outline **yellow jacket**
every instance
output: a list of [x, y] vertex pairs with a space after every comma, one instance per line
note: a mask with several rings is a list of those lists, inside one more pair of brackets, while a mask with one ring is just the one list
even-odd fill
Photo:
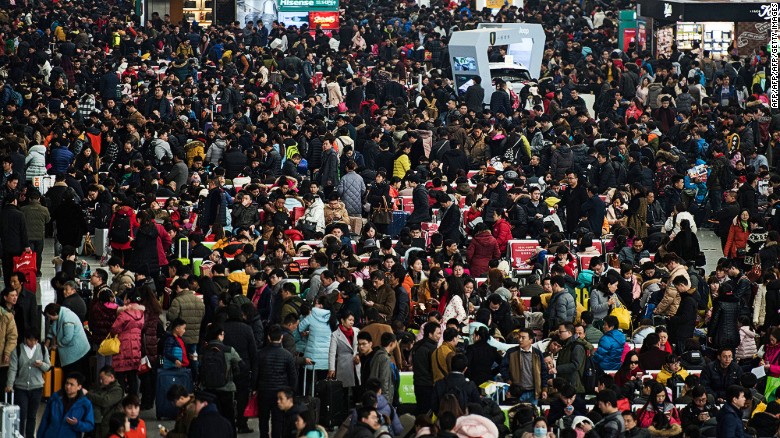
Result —
[[251, 276], [242, 270], [240, 271], [235, 271], [230, 273], [227, 277], [230, 282], [237, 282], [241, 284], [242, 288], [242, 293], [246, 296], [248, 292], [248, 288], [250, 277]]
[[393, 171], [393, 175], [402, 179], [406, 176], [406, 174], [411, 168], [411, 163], [408, 154], [402, 154], [394, 160]]
[[434, 383], [444, 378], [451, 371], [451, 358], [455, 355], [455, 351], [453, 347], [447, 343], [443, 342], [432, 354], [431, 362], [432, 366], [433, 376]]
[[[672, 376], [672, 372], [668, 370], [666, 365], [664, 365], [659, 373], [656, 378], [657, 381], [663, 385], [666, 385], [667, 380]], [[681, 366], [679, 371], [676, 373], [685, 380], [688, 376], [689, 373]]]

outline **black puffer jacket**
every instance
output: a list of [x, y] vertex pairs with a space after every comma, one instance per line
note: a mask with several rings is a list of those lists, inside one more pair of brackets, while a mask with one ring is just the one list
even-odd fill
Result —
[[[224, 333], [224, 344], [234, 348], [244, 362], [254, 369], [257, 359], [257, 348], [252, 328], [242, 320], [236, 320], [231, 313], [237, 311], [229, 307], [228, 310], [229, 319], [223, 323]], [[240, 309], [237, 309], [240, 318], [241, 313]]]
[[561, 181], [565, 176], [565, 172], [569, 169], [573, 167], [574, 161], [574, 153], [571, 147], [564, 144], [559, 147], [553, 152], [550, 170], [553, 176], [553, 181]]
[[285, 387], [296, 388], [298, 378], [295, 360], [290, 352], [283, 348], [281, 343], [272, 343], [263, 348], [260, 352], [258, 358], [258, 370], [257, 389], [261, 391], [270, 391], [275, 392]]
[[433, 352], [437, 349], [437, 343], [426, 336], [414, 345], [412, 352], [412, 358], [414, 373], [413, 377], [415, 386], [429, 387], [433, 387], [434, 384], [431, 360]]
[[735, 348], [740, 344], [739, 324], [740, 306], [736, 299], [732, 296], [722, 297], [714, 306], [712, 317], [708, 329], [708, 337], [714, 341], [712, 346], [715, 348]]
[[[223, 156], [223, 166], [226, 172], [224, 176], [228, 179], [233, 179], [239, 176], [244, 168], [247, 166], [247, 157], [238, 147], [232, 148]], [[279, 162], [281, 168], [281, 161], [280, 163]]]

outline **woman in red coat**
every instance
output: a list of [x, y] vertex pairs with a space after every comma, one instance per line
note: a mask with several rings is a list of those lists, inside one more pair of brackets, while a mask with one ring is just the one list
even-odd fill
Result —
[[499, 246], [499, 250], [502, 254], [506, 253], [508, 241], [512, 239], [511, 225], [509, 223], [504, 217], [504, 208], [497, 208], [493, 214], [494, 223], [492, 235], [494, 236]]
[[144, 316], [145, 308], [141, 303], [139, 292], [133, 291], [127, 295], [126, 305], [118, 308], [117, 318], [111, 329], [111, 333], [119, 336], [121, 346], [119, 354], [113, 356], [113, 366], [117, 374], [117, 379], [128, 394], [138, 394], [137, 372], [142, 356], [142, 343], [141, 338], [145, 320]]
[[750, 235], [750, 212], [746, 209], [742, 209], [739, 216], [734, 219], [730, 227], [726, 244], [724, 251], [724, 255], [729, 258], [736, 258], [738, 250], [746, 248], [749, 235]]
[[474, 230], [474, 236], [467, 250], [467, 261], [469, 262], [471, 274], [476, 277], [484, 276], [488, 269], [491, 260], [500, 258], [501, 254], [497, 241], [492, 235], [487, 225], [483, 223], [478, 223]]

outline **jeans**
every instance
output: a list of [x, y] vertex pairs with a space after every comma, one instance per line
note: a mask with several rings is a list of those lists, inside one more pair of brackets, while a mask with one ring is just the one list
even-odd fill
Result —
[[537, 404], [537, 400], [535, 395], [535, 391], [531, 390], [532, 391], [523, 391], [517, 399], [521, 402], [526, 402], [535, 405]]
[[283, 422], [283, 415], [277, 405], [277, 391], [262, 390], [258, 392], [259, 420], [260, 438], [269, 438], [269, 417], [271, 421], [271, 438], [281, 438]]
[[[32, 251], [36, 253], [37, 270], [40, 274], [42, 267], [42, 254], [44, 250], [44, 240], [29, 240], [29, 244]], [[32, 286], [28, 286], [29, 289]]]
[[15, 404], [20, 407], [20, 431], [24, 437], [31, 438], [35, 438], [36, 418], [42, 394], [43, 388], [28, 390], [17, 389], [15, 391]]

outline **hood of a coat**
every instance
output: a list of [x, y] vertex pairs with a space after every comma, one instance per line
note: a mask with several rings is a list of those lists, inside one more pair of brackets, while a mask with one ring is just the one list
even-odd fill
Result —
[[329, 323], [331, 311], [329, 310], [315, 307], [311, 309], [311, 314], [314, 319], [320, 322]]
[[498, 438], [498, 430], [495, 424], [488, 418], [478, 415], [467, 415], [459, 418], [453, 431], [455, 433], [461, 438]]

